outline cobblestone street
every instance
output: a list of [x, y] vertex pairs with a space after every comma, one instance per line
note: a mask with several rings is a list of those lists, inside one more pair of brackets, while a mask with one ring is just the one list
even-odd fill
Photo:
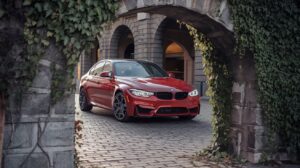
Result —
[[78, 107], [78, 101], [76, 108], [77, 114], [76, 118], [83, 121], [83, 138], [82, 140], [83, 144], [78, 151], [79, 163], [80, 167], [95, 167], [99, 168], [108, 167], [121, 167], [140, 168], [144, 167], [148, 168], [163, 167], [194, 167], [189, 158], [191, 156], [205, 147], [209, 144], [211, 136], [210, 116], [211, 110], [207, 100], [201, 101], [201, 114], [191, 121], [181, 121], [175, 118], [164, 118], [136, 119], [127, 123], [122, 123], [115, 120], [110, 111], [105, 110], [98, 108], [93, 108], [91, 112], [81, 112]]

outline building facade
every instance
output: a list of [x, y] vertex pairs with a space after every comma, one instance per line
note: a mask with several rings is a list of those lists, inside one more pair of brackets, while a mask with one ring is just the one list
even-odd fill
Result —
[[166, 70], [166, 71], [174, 73], [175, 77], [185, 81], [199, 90], [201, 95], [205, 95], [206, 85], [206, 78], [203, 72], [203, 68], [201, 54], [199, 50], [195, 49], [193, 39], [189, 34], [189, 32], [186, 27], [175, 19], [170, 18], [163, 15], [140, 12], [126, 15], [119, 17], [113, 22], [106, 25], [105, 26], [101, 36], [97, 39], [96, 48], [89, 53], [82, 54], [80, 65], [80, 76], [87, 72], [90, 67], [99, 60], [111, 58], [109, 59], [135, 59], [152, 61]]

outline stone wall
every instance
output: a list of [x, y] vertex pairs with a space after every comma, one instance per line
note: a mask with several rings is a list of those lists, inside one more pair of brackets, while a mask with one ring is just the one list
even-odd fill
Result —
[[243, 156], [252, 162], [258, 162], [260, 158], [262, 151], [263, 147], [263, 143], [265, 139], [264, 134], [264, 126], [263, 128], [261, 109], [258, 103], [257, 96], [257, 87], [255, 71], [254, 62], [253, 56], [249, 55], [242, 58], [237, 58], [233, 60], [232, 68], [235, 69], [233, 76], [234, 80], [232, 91], [233, 104], [232, 117], [232, 129], [231, 134], [232, 140], [232, 144], [237, 144], [233, 146], [236, 154]]
[[[74, 93], [68, 93], [57, 103], [51, 102], [51, 88], [52, 74], [50, 66], [54, 64], [56, 68], [64, 71], [65, 61], [57, 48], [52, 42], [46, 50], [38, 65], [38, 69], [36, 69], [36, 75], [31, 86], [20, 94], [13, 86], [9, 91], [9, 97], [6, 110], [3, 151], [2, 166], [6, 168], [19, 168], [23, 163], [23, 167], [32, 168], [38, 167], [69, 168], [74, 167], [73, 163], [74, 145], [74, 113], [75, 109], [74, 102]], [[11, 16], [0, 19], [0, 26], [1, 38], [5, 38], [7, 44], [5, 54], [0, 56], [16, 58], [16, 61], [24, 55], [25, 43], [23, 37], [23, 16]]]

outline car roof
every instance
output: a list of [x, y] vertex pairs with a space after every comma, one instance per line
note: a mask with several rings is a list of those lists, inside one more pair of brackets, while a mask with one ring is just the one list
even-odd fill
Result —
[[152, 62], [145, 60], [130, 59], [105, 59], [100, 61], [109, 61], [113, 63], [118, 62], [137, 62], [148, 63], [152, 63]]

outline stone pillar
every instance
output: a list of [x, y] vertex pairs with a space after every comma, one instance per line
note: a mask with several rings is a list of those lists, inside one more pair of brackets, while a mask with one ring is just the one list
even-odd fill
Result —
[[88, 71], [91, 67], [93, 64], [93, 60], [91, 56], [90, 52], [84, 51], [83, 53], [82, 51], [81, 58], [81, 75], [83, 75], [88, 72]]
[[[51, 86], [53, 75], [51, 71], [51, 65], [55, 65], [57, 70], [64, 72], [63, 67], [65, 64], [62, 56], [54, 44], [50, 44], [49, 48], [46, 49], [44, 57], [40, 60], [36, 75], [31, 86], [21, 95], [12, 90], [9, 94], [9, 108], [6, 114], [5, 137], [4, 142], [4, 167], [16, 168], [22, 165], [25, 167], [73, 167], [74, 143], [74, 114], [75, 108], [74, 93], [69, 93], [63, 96], [58, 102], [54, 103], [51, 102]], [[64, 83], [61, 84], [63, 87]]]
[[202, 61], [201, 51], [199, 49], [195, 49], [194, 72], [194, 87], [198, 89], [201, 95], [202, 96], [206, 96], [206, 91], [208, 86], [207, 85], [206, 81], [206, 77], [204, 73], [204, 69]]
[[264, 132], [264, 128], [262, 124], [261, 109], [258, 103], [257, 98], [257, 87], [254, 63], [252, 56], [244, 56], [243, 58], [235, 59], [233, 64], [234, 65], [234, 80], [232, 92], [233, 104], [232, 116], [232, 120], [231, 135], [234, 153], [241, 156], [245, 158], [251, 162], [257, 163], [259, 161], [262, 150], [264, 137], [263, 132]]
[[164, 55], [163, 47], [162, 28], [161, 23], [166, 17], [166, 16], [155, 14], [151, 14], [151, 25], [152, 37], [150, 45], [151, 51], [151, 56], [150, 61], [151, 61], [157, 64], [162, 67], [163, 67], [163, 63]]
[[99, 44], [100, 55], [100, 59], [105, 59], [110, 58], [109, 55], [110, 52], [109, 47], [109, 43], [110, 41], [109, 36], [111, 28], [111, 26], [110, 25], [106, 25], [105, 27], [104, 25], [104, 30], [101, 34], [101, 37], [98, 38]]
[[[74, 122], [75, 118], [74, 111], [75, 104], [73, 92], [68, 93], [61, 97], [59, 101], [55, 103], [51, 101], [51, 86], [53, 78], [52, 65], [55, 65], [57, 71], [61, 71], [63, 75], [67, 75], [65, 70], [66, 64], [65, 59], [55, 45], [51, 42], [48, 48], [44, 50], [44, 54], [38, 63], [36, 71], [36, 75], [33, 80], [31, 86], [22, 92], [17, 87], [13, 86], [9, 90], [9, 97], [6, 110], [5, 119], [4, 136], [2, 165], [6, 168], [18, 168], [22, 165], [29, 168], [37, 167], [46, 168], [50, 167], [55, 168], [62, 168], [60, 167], [70, 168], [74, 167]], [[5, 20], [0, 20], [1, 26], [0, 31], [1, 35], [5, 34], [8, 52], [3, 56], [13, 58], [17, 61], [23, 59], [25, 45], [23, 37], [23, 23], [24, 19], [17, 17], [12, 17]], [[59, 84], [64, 88], [64, 81]], [[26, 65], [26, 62], [21, 63]]]
[[134, 58], [136, 59], [147, 60], [151, 60], [151, 50], [150, 46], [151, 38], [151, 25], [150, 14], [148, 13], [137, 13], [137, 24], [136, 22], [137, 30], [137, 36], [136, 36], [134, 41], [135, 45], [135, 54]]

